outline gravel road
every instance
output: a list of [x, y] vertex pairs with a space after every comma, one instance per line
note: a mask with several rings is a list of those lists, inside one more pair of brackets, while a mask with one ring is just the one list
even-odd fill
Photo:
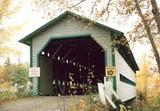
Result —
[[62, 96], [58, 97], [54, 96], [39, 96], [37, 97], [32, 97], [20, 99], [4, 103], [5, 104], [0, 105], [0, 111], [67, 111], [65, 110], [61, 110], [59, 109], [65, 108], [71, 105], [73, 105], [77, 103], [83, 98], [85, 97], [83, 96]]

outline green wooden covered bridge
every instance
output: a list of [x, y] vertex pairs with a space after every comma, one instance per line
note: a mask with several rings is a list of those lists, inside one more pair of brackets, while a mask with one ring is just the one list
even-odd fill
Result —
[[[20, 42], [30, 46], [30, 68], [40, 68], [40, 75], [36, 77], [29, 77], [33, 84], [32, 88], [35, 95], [57, 95], [59, 94], [68, 95], [72, 93], [75, 94], [83, 94], [87, 93], [89, 86], [93, 86], [89, 90], [95, 92], [97, 89], [97, 82], [102, 82], [105, 75], [109, 81], [111, 81], [114, 89], [122, 100], [123, 102], [136, 97], [136, 83], [135, 72], [139, 69], [131, 51], [130, 48], [122, 44], [112, 45], [114, 40], [126, 40], [123, 33], [117, 30], [96, 22], [80, 16], [76, 14], [69, 11], [67, 11], [52, 20], [20, 40]], [[109, 76], [107, 72], [111, 74]], [[110, 69], [110, 71], [107, 70]]]

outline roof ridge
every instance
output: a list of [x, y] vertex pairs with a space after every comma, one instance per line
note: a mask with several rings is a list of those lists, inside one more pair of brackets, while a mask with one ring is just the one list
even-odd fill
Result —
[[91, 21], [95, 23], [95, 25], [100, 26], [98, 27], [104, 28], [108, 30], [112, 31], [119, 34], [119, 35], [123, 35], [123, 32], [120, 31], [113, 28], [109, 27], [108, 26], [103, 24], [90, 19], [82, 16], [82, 15], [77, 14], [68, 10], [65, 11], [61, 13], [61, 14], [47, 22], [46, 23], [35, 30], [20, 40], [18, 41], [27, 45], [29, 45], [29, 43], [27, 43], [29, 40], [38, 34], [45, 30], [51, 26], [55, 25], [54, 24], [54, 23], [58, 23], [56, 22], [60, 20], [69, 14], [73, 16], [80, 17], [84, 19], [85, 21], [90, 22], [91, 22]]

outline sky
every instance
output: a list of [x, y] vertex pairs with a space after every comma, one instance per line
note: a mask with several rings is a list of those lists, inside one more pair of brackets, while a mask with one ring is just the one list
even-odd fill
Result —
[[[41, 14], [34, 11], [33, 10], [30, 4], [31, 4], [31, 0], [23, 0], [23, 2], [20, 0], [16, 0], [16, 2], [20, 2], [22, 7], [23, 7], [9, 22], [8, 20], [8, 24], [14, 24], [25, 23], [25, 24], [20, 31], [16, 32], [14, 37], [12, 37], [11, 44], [13, 47], [21, 52], [21, 57], [20, 55], [21, 61], [21, 62], [25, 62], [29, 63], [30, 57], [29, 57], [30, 55], [29, 46], [23, 44], [18, 42], [18, 40], [22, 39], [24, 37], [47, 22], [49, 20], [43, 19]], [[137, 43], [132, 50], [132, 51], [134, 55], [136, 60], [138, 60], [139, 57], [148, 51], [149, 47], [148, 45], [146, 48], [146, 46], [139, 43]], [[127, 26], [119, 27], [120, 21], [119, 24], [116, 24], [112, 22], [110, 22], [106, 24], [108, 26], [119, 30], [123, 32], [128, 32], [126, 31], [130, 30]], [[133, 25], [135, 18], [128, 20], [128, 25]], [[13, 63], [17, 63], [18, 57], [16, 58], [12, 56], [11, 59]], [[83, 5], [87, 7], [87, 5], [85, 4]], [[58, 15], [60, 14], [59, 12]], [[141, 51], [140, 49], [141, 46]], [[0, 62], [2, 62], [1, 60]]]

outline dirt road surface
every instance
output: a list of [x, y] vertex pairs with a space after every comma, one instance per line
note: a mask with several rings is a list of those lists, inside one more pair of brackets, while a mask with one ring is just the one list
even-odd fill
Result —
[[[63, 109], [65, 108], [66, 109], [68, 107], [72, 105], [76, 104], [83, 98], [85, 97], [83, 96], [62, 96], [58, 97], [54, 96], [39, 96], [37, 97], [32, 97], [20, 99], [4, 103], [5, 104], [0, 105], [0, 111], [67, 111]], [[61, 110], [62, 108], [63, 110]]]

